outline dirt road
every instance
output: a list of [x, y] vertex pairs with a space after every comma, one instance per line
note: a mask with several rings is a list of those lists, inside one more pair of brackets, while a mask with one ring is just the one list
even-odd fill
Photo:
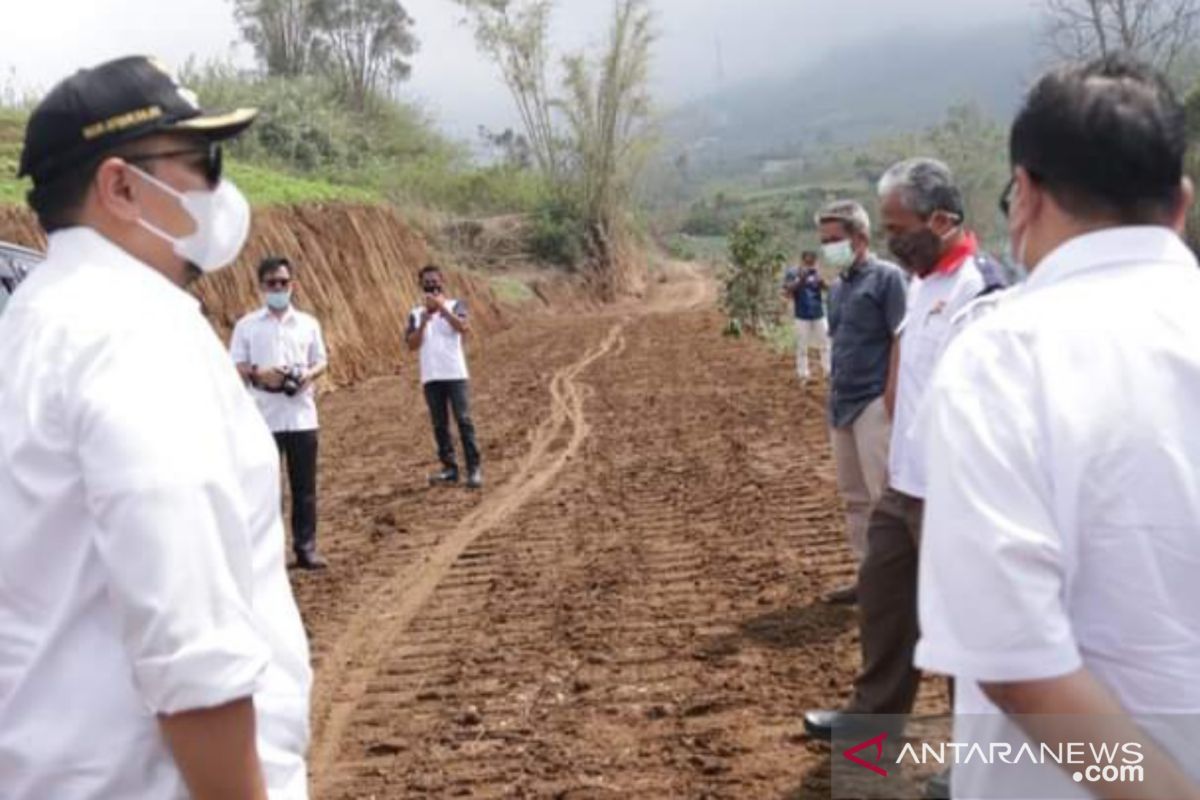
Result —
[[334, 566], [327, 574], [296, 575], [297, 591], [313, 644], [316, 669], [312, 765], [315, 798], [502, 797], [609, 798], [781, 798], [825, 795], [824, 750], [801, 737], [801, 711], [844, 699], [858, 657], [852, 612], [817, 603], [821, 593], [848, 580], [853, 567], [842, 542], [820, 388], [800, 389], [786, 360], [756, 343], [722, 338], [709, 284], [696, 277], [660, 286], [651, 303], [599, 313], [521, 319], [503, 334], [472, 344], [474, 411], [483, 442], [488, 489], [481, 493], [425, 488], [433, 448], [426, 415], [412, 372], [330, 396], [323, 406], [321, 539]]

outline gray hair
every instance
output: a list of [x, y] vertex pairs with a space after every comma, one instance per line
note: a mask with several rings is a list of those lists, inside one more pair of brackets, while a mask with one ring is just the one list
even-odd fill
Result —
[[943, 211], [956, 216], [960, 222], [965, 218], [962, 196], [951, 170], [944, 162], [931, 158], [921, 157], [904, 160], [890, 167], [879, 180], [878, 193], [881, 198], [899, 191], [904, 206], [923, 218], [927, 218], [936, 211]]
[[841, 222], [851, 236], [860, 234], [869, 238], [871, 227], [870, 217], [864, 207], [858, 202], [851, 200], [835, 200], [823, 206], [815, 218], [817, 226], [829, 222]]

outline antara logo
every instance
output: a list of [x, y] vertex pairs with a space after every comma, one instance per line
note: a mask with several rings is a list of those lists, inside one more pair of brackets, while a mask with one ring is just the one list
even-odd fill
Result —
[[[883, 745], [887, 738], [887, 733], [883, 733], [877, 736], [856, 745], [845, 751], [843, 755], [846, 759], [877, 774], [886, 777], [888, 772], [877, 765], [883, 759]], [[874, 763], [870, 763], [858, 757], [857, 753], [871, 748], [875, 748], [876, 752]]]

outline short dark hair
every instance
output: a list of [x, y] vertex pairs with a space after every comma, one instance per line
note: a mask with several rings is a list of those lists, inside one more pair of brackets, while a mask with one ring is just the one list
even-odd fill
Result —
[[422, 281], [427, 274], [436, 273], [441, 274], [441, 270], [439, 266], [431, 263], [424, 266], [418, 273], [418, 279]]
[[41, 227], [47, 234], [76, 225], [90, 189], [100, 165], [109, 153], [69, 170], [64, 171], [49, 182], [34, 185], [26, 195], [27, 203], [35, 214]]
[[271, 272], [272, 273], [281, 267], [287, 267], [289, 274], [289, 278], [293, 276], [293, 268], [289, 259], [285, 257], [272, 255], [264, 258], [260, 263], [257, 270], [258, 279], [261, 284]]
[[1013, 166], [1021, 166], [1070, 214], [1087, 218], [1111, 218], [1124, 224], [1156, 223], [1178, 207], [1187, 141], [1185, 111], [1162, 74], [1125, 54], [1112, 54], [1086, 64], [1061, 67], [1044, 75], [1031, 90], [1012, 127], [1009, 152]]

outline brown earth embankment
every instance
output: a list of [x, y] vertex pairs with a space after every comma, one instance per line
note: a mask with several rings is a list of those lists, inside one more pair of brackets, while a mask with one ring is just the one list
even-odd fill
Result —
[[[417, 271], [432, 258], [426, 239], [390, 208], [362, 205], [313, 205], [256, 210], [250, 241], [235, 265], [199, 282], [196, 289], [207, 315], [222, 338], [226, 338], [239, 316], [261, 305], [255, 272], [257, 263], [268, 254], [286, 255], [297, 264], [297, 305], [320, 319], [331, 354], [330, 375], [334, 383], [344, 385], [378, 375], [395, 374], [410, 357], [403, 342], [406, 315], [418, 301]], [[474, 324], [484, 333], [505, 326], [505, 313], [485, 279], [466, 273], [447, 270], [448, 292], [468, 302]], [[0, 238], [40, 249], [46, 243], [32, 216], [22, 209], [0, 207]]]

